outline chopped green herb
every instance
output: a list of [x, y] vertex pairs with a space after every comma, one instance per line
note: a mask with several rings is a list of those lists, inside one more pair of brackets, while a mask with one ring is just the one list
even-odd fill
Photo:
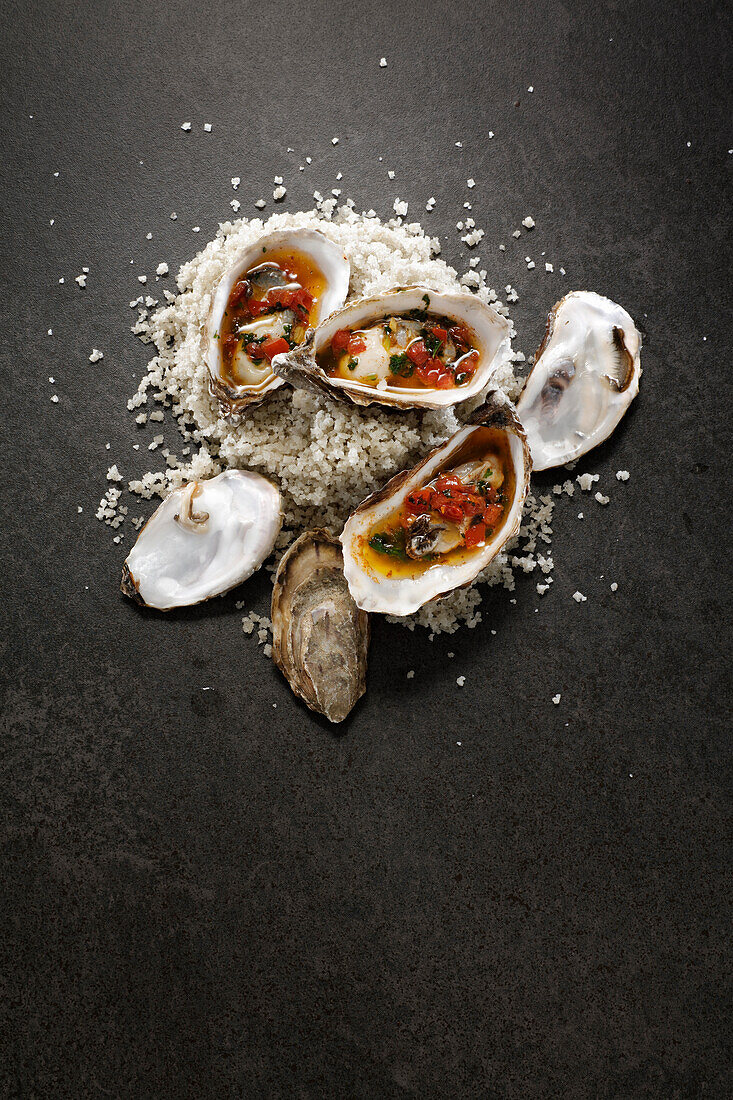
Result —
[[347, 364], [347, 366], [350, 371], [354, 371], [358, 364], [358, 359], [352, 357]]
[[426, 310], [429, 309], [430, 305], [430, 298], [428, 294], [426, 294], [422, 296], [422, 301], [424, 302]]
[[214, 334], [213, 338], [218, 340], [219, 338], [219, 333], [217, 330]]
[[405, 353], [395, 355], [391, 355], [389, 364], [391, 372], [401, 377], [407, 378], [411, 377], [414, 371], [414, 366]]
[[405, 540], [404, 533], [401, 529], [396, 531], [379, 533], [371, 537], [368, 545], [376, 552], [397, 558], [401, 560], [407, 560], [407, 555], [405, 549]]
[[431, 357], [437, 357], [442, 347], [442, 343], [438, 337], [424, 329], [422, 332], [423, 338]]

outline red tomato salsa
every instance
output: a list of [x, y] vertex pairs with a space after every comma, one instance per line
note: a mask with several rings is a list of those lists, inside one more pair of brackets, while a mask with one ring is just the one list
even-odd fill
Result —
[[265, 250], [260, 262], [241, 275], [231, 290], [218, 335], [221, 345], [224, 377], [233, 385], [260, 385], [272, 375], [270, 364], [274, 357], [299, 345], [305, 337], [306, 330], [317, 323], [319, 298], [325, 287], [325, 277], [310, 257], [292, 250], [274, 250]]
[[450, 465], [419, 488], [411, 490], [392, 513], [374, 527], [365, 539], [365, 556], [371, 565], [390, 575], [395, 571], [406, 575], [439, 562], [454, 561], [484, 547], [501, 525], [514, 494], [514, 479], [507, 442], [503, 434], [494, 429], [477, 428], [462, 449], [452, 457]]

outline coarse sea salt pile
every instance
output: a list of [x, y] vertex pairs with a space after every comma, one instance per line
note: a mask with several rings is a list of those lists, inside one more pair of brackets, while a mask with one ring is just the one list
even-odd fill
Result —
[[[335, 200], [326, 200], [318, 210], [294, 214], [278, 213], [265, 220], [243, 218], [221, 224], [215, 239], [178, 271], [178, 296], [165, 292], [169, 304], [149, 315], [144, 310], [132, 331], [157, 350], [128, 408], [135, 412], [138, 425], [160, 414], [139, 412], [150, 400], [169, 408], [187, 445], [182, 460], [163, 449], [166, 467], [129, 482], [129, 489], [144, 498], [163, 497], [187, 480], [211, 477], [228, 466], [253, 469], [277, 482], [283, 494], [284, 522], [276, 557], [306, 528], [323, 525], [338, 534], [354, 506], [399, 471], [415, 464], [427, 451], [448, 439], [483, 398], [463, 403], [457, 410], [403, 412], [353, 408], [300, 390], [279, 389], [271, 400], [251, 409], [235, 424], [222, 419], [208, 389], [208, 376], [201, 352], [201, 334], [218, 280], [239, 253], [264, 234], [287, 228], [316, 228], [343, 249], [352, 264], [349, 298], [382, 292], [400, 285], [423, 284], [440, 291], [466, 291], [467, 280], [437, 257], [440, 242], [425, 235], [421, 225], [357, 214], [349, 204], [335, 209]], [[420, 624], [437, 633], [475, 626], [480, 620], [481, 584], [514, 588], [514, 570], [550, 572], [553, 566], [549, 549], [553, 503], [552, 496], [528, 497], [523, 525], [516, 540], [498, 555], [469, 588], [460, 590], [406, 618], [393, 620], [413, 629]], [[490, 383], [514, 400], [521, 386], [510, 366], [504, 366]], [[475, 294], [507, 317], [509, 312], [482, 278], [470, 273]], [[163, 437], [156, 437], [149, 449], [159, 446]]]

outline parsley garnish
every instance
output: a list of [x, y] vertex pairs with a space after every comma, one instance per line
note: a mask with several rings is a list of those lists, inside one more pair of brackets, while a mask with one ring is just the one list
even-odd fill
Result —
[[379, 533], [373, 536], [369, 541], [369, 546], [375, 551], [382, 554], [395, 557], [401, 560], [407, 560], [404, 543], [404, 533], [400, 530], [392, 533], [388, 532]]
[[358, 364], [358, 360], [355, 358], [351, 358], [347, 364], [347, 366], [350, 371], [354, 371]]
[[405, 353], [390, 356], [389, 366], [392, 373], [405, 378], [411, 377], [414, 371], [414, 366]]

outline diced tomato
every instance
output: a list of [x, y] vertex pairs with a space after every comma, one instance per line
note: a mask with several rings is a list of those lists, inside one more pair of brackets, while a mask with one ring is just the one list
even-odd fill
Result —
[[442, 510], [442, 514], [450, 521], [456, 523], [460, 523], [464, 517], [463, 509], [459, 503], [448, 503]]
[[436, 388], [447, 388], [453, 385], [453, 377], [451, 373], [439, 359], [435, 358], [428, 358], [424, 365], [416, 367], [417, 373], [421, 380], [427, 385]]
[[407, 348], [405, 354], [418, 368], [424, 366], [429, 357], [428, 351], [423, 340], [420, 338], [411, 342]]
[[457, 325], [450, 328], [449, 332], [455, 343], [465, 346], [469, 346], [471, 343], [471, 333], [463, 326]]
[[435, 486], [436, 490], [444, 493], [447, 489], [462, 490], [465, 488], [464, 484], [458, 476], [450, 474], [441, 475], [436, 481]]
[[484, 524], [479, 522], [474, 524], [468, 528], [465, 533], [465, 544], [467, 548], [471, 548], [481, 544], [485, 541], [486, 529]]
[[286, 287], [275, 287], [268, 291], [263, 301], [267, 300], [268, 305], [279, 305], [285, 308], [292, 308], [294, 303], [295, 293]]
[[348, 353], [353, 356], [358, 355], [366, 350], [367, 345], [363, 338], [357, 335], [350, 335], [347, 346]]
[[471, 494], [465, 496], [461, 502], [464, 513], [467, 517], [474, 517], [478, 515], [482, 515], [485, 510], [485, 503], [483, 499]]
[[295, 297], [296, 305], [307, 312], [309, 312], [313, 305], [314, 301], [313, 296], [306, 288], [302, 287], [295, 292]]
[[405, 506], [409, 514], [414, 515], [427, 514], [431, 509], [432, 490], [428, 488], [423, 489], [415, 491], [407, 495]]
[[239, 337], [233, 335], [229, 335], [224, 339], [223, 344], [224, 354], [231, 357], [237, 349], [239, 342]]
[[476, 351], [473, 351], [460, 360], [458, 368], [462, 373], [473, 374], [476, 368], [480, 354]]
[[254, 297], [250, 297], [241, 305], [247, 309], [252, 316], [257, 316], [268, 311], [271, 307], [266, 298], [256, 299]]
[[283, 337], [278, 338], [271, 338], [263, 342], [260, 346], [259, 351], [271, 362], [274, 356], [289, 351], [289, 346], [288, 341]]
[[346, 351], [351, 335], [348, 329], [337, 330], [331, 340], [331, 347], [333, 354], [338, 356]]
[[501, 506], [496, 504], [489, 504], [484, 511], [484, 521], [489, 527], [493, 527], [501, 516], [502, 510]]
[[432, 334], [442, 343], [446, 343], [448, 336], [448, 331], [441, 326], [436, 325], [432, 325], [431, 330]]
[[251, 295], [251, 286], [247, 280], [239, 280], [234, 286], [230, 294], [229, 301], [229, 307], [234, 308], [240, 303], [242, 299]]

